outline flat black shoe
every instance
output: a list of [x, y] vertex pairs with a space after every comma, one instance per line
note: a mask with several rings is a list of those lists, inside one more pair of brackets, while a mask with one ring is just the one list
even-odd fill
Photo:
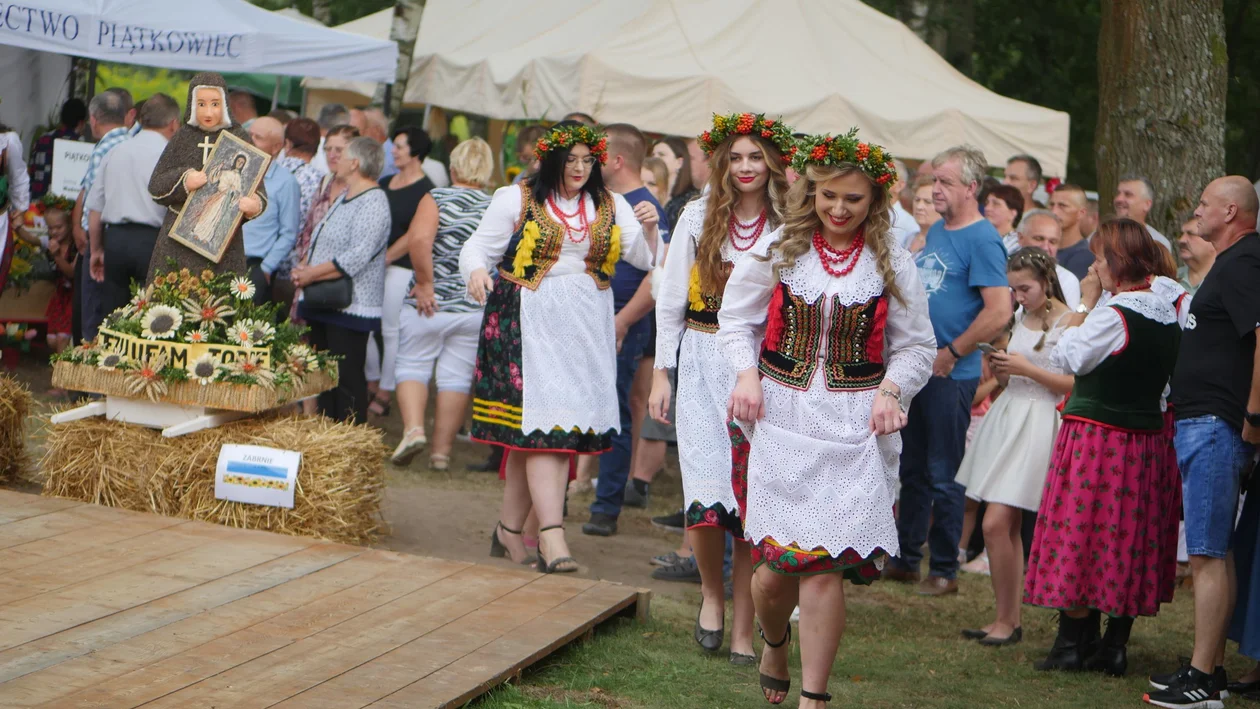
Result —
[[695, 624], [694, 635], [696, 641], [706, 652], [716, 652], [720, 650], [722, 646], [724, 637], [724, 627], [721, 627], [716, 630], [707, 630], [702, 627], [700, 621], [703, 605], [703, 601], [700, 610], [698, 610], [697, 617]]
[[[786, 694], [790, 691], [791, 685], [790, 679], [779, 679], [759, 672], [759, 683], [764, 695], [766, 690], [784, 693], [784, 698], [777, 702], [771, 701], [767, 698], [768, 703], [775, 705], [782, 704], [786, 699]], [[791, 623], [789, 622], [783, 639], [777, 643], [770, 642], [764, 634], [764, 629], [759, 629], [759, 634], [767, 647], [774, 649], [782, 647], [791, 640]]]
[[980, 645], [994, 647], [998, 647], [1018, 644], [1022, 639], [1022, 627], [1015, 629], [1010, 635], [1005, 638], [994, 638], [990, 636], [986, 636], [978, 641]]
[[969, 640], [980, 640], [988, 636], [987, 632], [981, 629], [964, 629], [960, 632], [962, 637]]
[[816, 693], [805, 690], [801, 690], [800, 694], [801, 698], [829, 703], [832, 699], [832, 695], [826, 692], [820, 693]]
[[757, 663], [758, 659], [755, 654], [747, 654], [734, 652], [732, 651], [729, 656], [729, 663], [734, 666], [749, 666]]

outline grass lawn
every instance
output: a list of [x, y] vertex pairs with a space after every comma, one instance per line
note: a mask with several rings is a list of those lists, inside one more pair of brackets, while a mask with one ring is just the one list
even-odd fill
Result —
[[[1053, 640], [1057, 622], [1053, 611], [1024, 607], [1024, 643], [1013, 647], [991, 649], [959, 638], [959, 629], [987, 624], [994, 608], [988, 578], [965, 576], [961, 595], [940, 600], [917, 597], [911, 587], [881, 582], [865, 589], [847, 585], [848, 625], [833, 672], [829, 691], [836, 697], [830, 706], [876, 708], [929, 707], [972, 709], [980, 707], [1061, 708], [1147, 706], [1141, 702], [1149, 672], [1174, 670], [1178, 655], [1189, 655], [1192, 642], [1192, 594], [1185, 590], [1155, 619], [1138, 619], [1129, 648], [1130, 672], [1123, 680], [1092, 674], [1041, 673], [1032, 669], [1032, 662], [1043, 657]], [[602, 627], [590, 642], [573, 645], [527, 672], [519, 684], [505, 685], [473, 705], [479, 709], [549, 709], [561, 707], [639, 708], [764, 707], [755, 669], [729, 667], [725, 653], [704, 656], [691, 638], [698, 591], [682, 601], [667, 597], [653, 599], [651, 623], [642, 626], [630, 620], [616, 620]], [[793, 641], [793, 691], [782, 707], [797, 706], [799, 655]], [[1235, 655], [1226, 660], [1231, 677], [1245, 671], [1252, 663]]]

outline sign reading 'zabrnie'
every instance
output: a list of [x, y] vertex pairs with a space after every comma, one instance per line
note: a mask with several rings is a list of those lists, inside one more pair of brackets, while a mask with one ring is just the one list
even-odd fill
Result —
[[247, 355], [253, 355], [263, 367], [270, 367], [270, 352], [268, 347], [246, 348], [228, 345], [208, 344], [188, 344], [139, 338], [110, 330], [102, 327], [98, 333], [103, 347], [124, 353], [134, 361], [163, 352], [168, 352], [170, 367], [184, 368], [204, 354], [209, 353], [215, 355], [223, 364], [230, 364]]

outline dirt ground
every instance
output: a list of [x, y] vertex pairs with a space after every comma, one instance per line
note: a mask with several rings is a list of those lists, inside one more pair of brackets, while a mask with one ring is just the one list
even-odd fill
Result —
[[[381, 511], [391, 531], [374, 546], [421, 555], [506, 565], [512, 562], [488, 557], [490, 533], [497, 520], [503, 492], [497, 474], [466, 471], [466, 464], [484, 461], [490, 449], [480, 444], [457, 441], [449, 471], [440, 473], [427, 470], [428, 455], [418, 455], [406, 469], [386, 464], [388, 482]], [[571, 550], [581, 565], [580, 575], [650, 589], [655, 593], [681, 597], [698, 594], [698, 585], [653, 581], [649, 557], [675, 549], [682, 536], [652, 527], [650, 517], [671, 512], [682, 502], [676, 454], [671, 448], [664, 472], [658, 475], [652, 487], [650, 509], [624, 509], [617, 534], [609, 539], [582, 535], [581, 526], [588, 518], [593, 492], [570, 497], [566, 525]], [[14, 376], [28, 385], [39, 403], [36, 415], [46, 417], [52, 406], [59, 403], [48, 396], [51, 371], [43, 352], [24, 355]], [[370, 422], [385, 431], [385, 442], [392, 449], [402, 436], [402, 422], [395, 406], [389, 417]], [[37, 434], [39, 424], [33, 424], [30, 451], [37, 460], [42, 451], [42, 437]], [[37, 488], [27, 487], [24, 491], [37, 492]], [[431, 418], [426, 427], [433, 430]]]

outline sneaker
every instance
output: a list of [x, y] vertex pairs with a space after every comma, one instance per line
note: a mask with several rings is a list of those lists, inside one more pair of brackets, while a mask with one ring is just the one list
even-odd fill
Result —
[[391, 462], [397, 466], [407, 466], [416, 455], [422, 451], [428, 442], [423, 429], [416, 428], [406, 432], [406, 433], [391, 457]]
[[652, 518], [652, 524], [657, 527], [670, 531], [682, 533], [685, 529], [685, 515], [683, 510], [679, 510], [677, 513]]
[[1190, 666], [1181, 677], [1181, 681], [1162, 690], [1155, 690], [1144, 695], [1143, 700], [1149, 704], [1170, 709], [1184, 708], [1195, 709], [1224, 709], [1224, 704], [1221, 699], [1221, 688], [1219, 681], [1224, 678], [1224, 672], [1204, 673]]
[[651, 575], [653, 579], [669, 581], [691, 582], [699, 584], [701, 580], [694, 557], [689, 557], [678, 564], [671, 566], [656, 568]]
[[[1165, 690], [1180, 683], [1184, 682], [1188, 671], [1191, 667], [1191, 657], [1178, 657], [1179, 668], [1175, 672], [1159, 675], [1151, 675], [1148, 680], [1151, 687], [1157, 690]], [[1223, 666], [1215, 669], [1212, 676], [1216, 686], [1220, 691], [1221, 699], [1230, 698], [1229, 683]]]
[[608, 537], [614, 535], [617, 531], [617, 518], [613, 516], [601, 513], [592, 513], [589, 522], [583, 525], [582, 530], [583, 534], [595, 536]]
[[[648, 505], [650, 489], [649, 484], [632, 478], [626, 486], [623, 501], [623, 506], [633, 508], [646, 508]], [[640, 491], [640, 485], [643, 489]]]
[[683, 557], [679, 556], [676, 551], [671, 551], [666, 554], [658, 555], [651, 558], [650, 563], [655, 566], [671, 566], [679, 564], [683, 561]]
[[960, 569], [965, 572], [988, 576], [990, 575], [990, 567], [987, 552], [983, 552], [973, 560], [962, 565]]

